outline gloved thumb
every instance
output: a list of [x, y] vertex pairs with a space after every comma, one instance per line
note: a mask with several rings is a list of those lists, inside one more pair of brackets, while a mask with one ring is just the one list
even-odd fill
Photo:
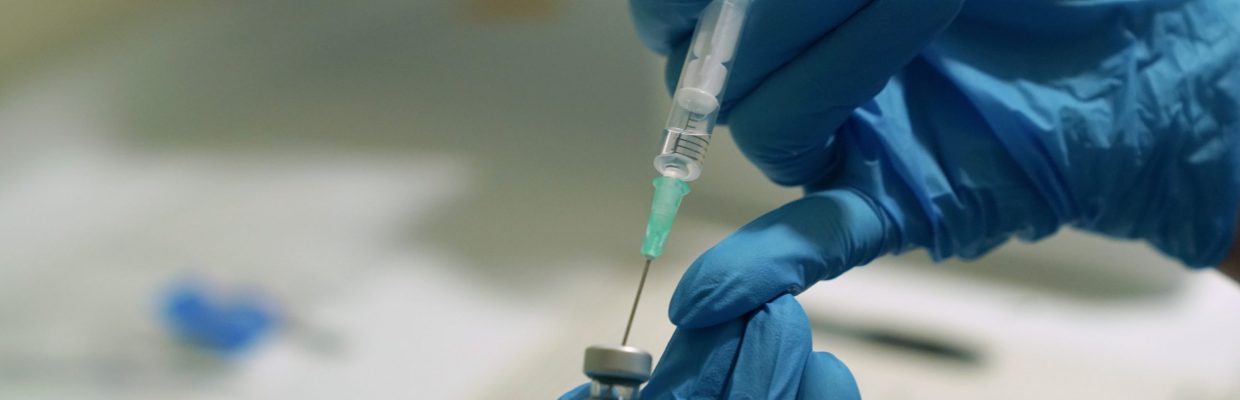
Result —
[[868, 196], [851, 189], [835, 189], [810, 194], [775, 210], [746, 225], [698, 258], [684, 275], [673, 295], [669, 312], [672, 322], [683, 328], [706, 327], [737, 318], [786, 293], [798, 294], [820, 280], [833, 278], [853, 267], [864, 264], [890, 250], [897, 236], [894, 224]]

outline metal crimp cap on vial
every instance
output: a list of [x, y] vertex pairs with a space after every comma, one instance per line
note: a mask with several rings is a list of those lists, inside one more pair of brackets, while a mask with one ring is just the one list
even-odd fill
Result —
[[593, 379], [603, 381], [617, 380], [643, 382], [647, 381], [650, 377], [653, 360], [650, 354], [638, 348], [626, 346], [607, 346], [597, 345], [586, 349], [583, 367], [584, 374]]

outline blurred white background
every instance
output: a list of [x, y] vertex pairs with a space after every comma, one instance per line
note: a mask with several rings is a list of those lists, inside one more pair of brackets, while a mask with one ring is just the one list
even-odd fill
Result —
[[[667, 103], [661, 61], [638, 44], [623, 1], [493, 0], [214, 2], [178, 5], [141, 0], [9, 2], [0, 11], [0, 398], [250, 399], [551, 398], [586, 380], [579, 371], [582, 351], [590, 344], [618, 342], [641, 265], [637, 252], [649, 198], [650, 163]], [[1014, 244], [978, 262], [931, 265], [923, 253], [884, 258], [801, 296], [815, 325], [815, 348], [834, 352], [850, 365], [868, 399], [1237, 399], [1240, 388], [1240, 290], [1215, 272], [1189, 272], [1143, 246], [1066, 232], [1038, 245]], [[658, 355], [673, 329], [665, 315], [667, 301], [681, 272], [695, 256], [743, 223], [798, 195], [766, 182], [721, 134], [664, 258], [655, 266], [631, 342]], [[187, 275], [262, 291], [278, 302], [287, 322], [248, 352], [214, 358], [175, 339], [159, 321], [159, 303], [168, 286]]]

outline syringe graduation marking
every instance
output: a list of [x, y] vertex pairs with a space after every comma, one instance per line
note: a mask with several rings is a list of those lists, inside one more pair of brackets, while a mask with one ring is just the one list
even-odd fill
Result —
[[681, 134], [677, 139], [676, 150], [677, 153], [683, 153], [690, 152], [694, 153], [693, 158], [699, 160], [704, 158], [706, 148], [709, 143], [708, 137], [704, 136], [698, 136]]
[[683, 148], [695, 151], [699, 153], [704, 153], [706, 146], [710, 143], [706, 136], [697, 136], [682, 134], [678, 139], [677, 148]]
[[699, 161], [704, 157], [706, 148], [709, 144], [710, 138], [708, 135], [690, 133], [690, 130], [669, 130], [668, 135], [674, 135], [673, 152], [685, 155]]

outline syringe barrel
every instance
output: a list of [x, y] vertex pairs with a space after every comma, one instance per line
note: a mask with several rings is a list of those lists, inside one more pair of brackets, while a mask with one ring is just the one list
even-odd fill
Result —
[[665, 130], [665, 141], [660, 155], [655, 158], [655, 167], [663, 175], [686, 181], [696, 180], [701, 175], [701, 167], [722, 102], [724, 91], [746, 15], [751, 0], [714, 0], [703, 12], [686, 57], [673, 99]]

